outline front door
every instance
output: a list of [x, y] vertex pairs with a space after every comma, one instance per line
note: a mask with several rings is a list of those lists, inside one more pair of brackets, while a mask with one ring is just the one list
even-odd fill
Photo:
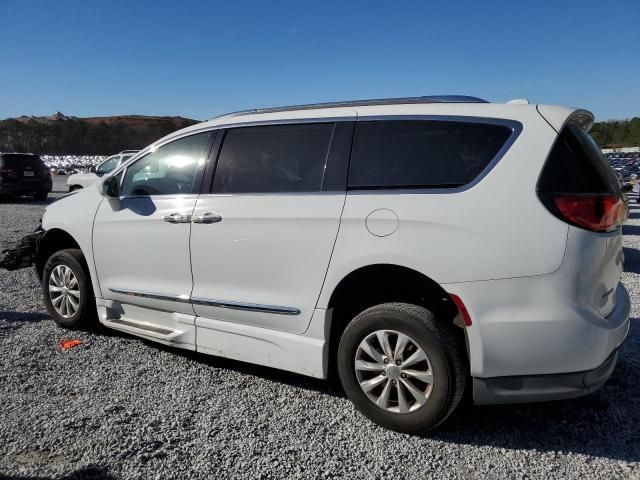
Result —
[[190, 217], [196, 204], [206, 158], [210, 148], [212, 133], [206, 132], [183, 137], [154, 149], [118, 174], [121, 178], [121, 194], [119, 199], [105, 199], [100, 205], [94, 222], [93, 239], [95, 262], [103, 299], [115, 301], [123, 310], [127, 320], [153, 322], [153, 318], [162, 318], [161, 314], [152, 315], [146, 309], [190, 315], [195, 315], [189, 301], [192, 285], [189, 249]]
[[194, 210], [191, 237], [192, 270], [194, 278], [192, 297], [193, 307], [198, 317], [206, 317], [200, 322], [206, 329], [206, 318], [255, 326], [291, 333], [301, 333], [305, 331], [313, 314], [326, 273], [338, 231], [341, 214], [345, 199], [344, 180], [352, 129], [352, 122], [321, 122], [291, 125], [269, 125], [232, 128], [227, 130], [221, 145], [210, 193], [201, 195]]

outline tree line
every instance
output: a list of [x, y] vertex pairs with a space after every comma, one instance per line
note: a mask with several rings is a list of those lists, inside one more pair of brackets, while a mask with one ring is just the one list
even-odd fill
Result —
[[640, 146], [640, 117], [633, 117], [635, 118], [624, 120], [612, 120], [604, 122], [595, 123], [591, 132], [594, 139], [601, 148], [611, 148], [635, 146]]
[[[107, 122], [65, 117], [49, 121], [30, 119], [25, 120], [9, 119], [0, 121], [0, 151], [11, 152], [29, 152], [39, 154], [64, 155], [107, 155], [127, 149], [139, 149], [174, 131], [195, 123], [194, 120], [172, 117], [137, 117], [133, 120], [127, 120]], [[614, 120], [596, 123], [590, 133], [601, 148], [631, 146], [640, 146], [640, 116], [625, 120]]]
[[136, 117], [133, 121], [129, 120], [107, 122], [103, 121], [88, 121], [83, 118], [66, 118], [47, 121], [32, 119], [23, 120], [11, 119], [0, 121], [0, 152], [28, 152], [38, 154], [65, 155], [108, 155], [127, 149], [141, 149], [156, 140], [172, 132], [197, 122], [188, 119], [169, 117]]

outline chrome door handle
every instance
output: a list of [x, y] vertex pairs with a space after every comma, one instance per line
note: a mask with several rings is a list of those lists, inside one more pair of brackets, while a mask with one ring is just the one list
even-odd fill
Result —
[[172, 214], [164, 216], [162, 218], [165, 222], [172, 223], [189, 223], [191, 219], [190, 215], [181, 214], [177, 213], [172, 213]]
[[217, 223], [222, 220], [222, 216], [213, 212], [207, 212], [202, 215], [194, 215], [192, 218], [192, 223], [207, 224]]

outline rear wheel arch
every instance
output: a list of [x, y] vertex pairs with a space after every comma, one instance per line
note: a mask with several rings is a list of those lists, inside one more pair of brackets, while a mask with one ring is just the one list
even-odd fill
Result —
[[[426, 308], [435, 315], [438, 322], [452, 322], [458, 313], [458, 309], [449, 295], [439, 283], [422, 273], [407, 267], [393, 264], [374, 264], [361, 267], [349, 273], [337, 284], [332, 293], [327, 306], [332, 312], [329, 341], [330, 341], [329, 357], [330, 371], [335, 374], [335, 363], [338, 345], [343, 332], [356, 315], [375, 305], [392, 302], [398, 302], [416, 305]], [[468, 352], [465, 330], [461, 328], [453, 328], [458, 340], [464, 347]]]

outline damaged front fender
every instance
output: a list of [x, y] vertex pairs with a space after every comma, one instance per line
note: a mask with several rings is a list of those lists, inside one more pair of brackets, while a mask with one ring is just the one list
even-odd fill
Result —
[[35, 264], [36, 257], [40, 242], [45, 233], [40, 227], [36, 231], [23, 237], [22, 239], [0, 252], [0, 268], [11, 271], [29, 267]]

